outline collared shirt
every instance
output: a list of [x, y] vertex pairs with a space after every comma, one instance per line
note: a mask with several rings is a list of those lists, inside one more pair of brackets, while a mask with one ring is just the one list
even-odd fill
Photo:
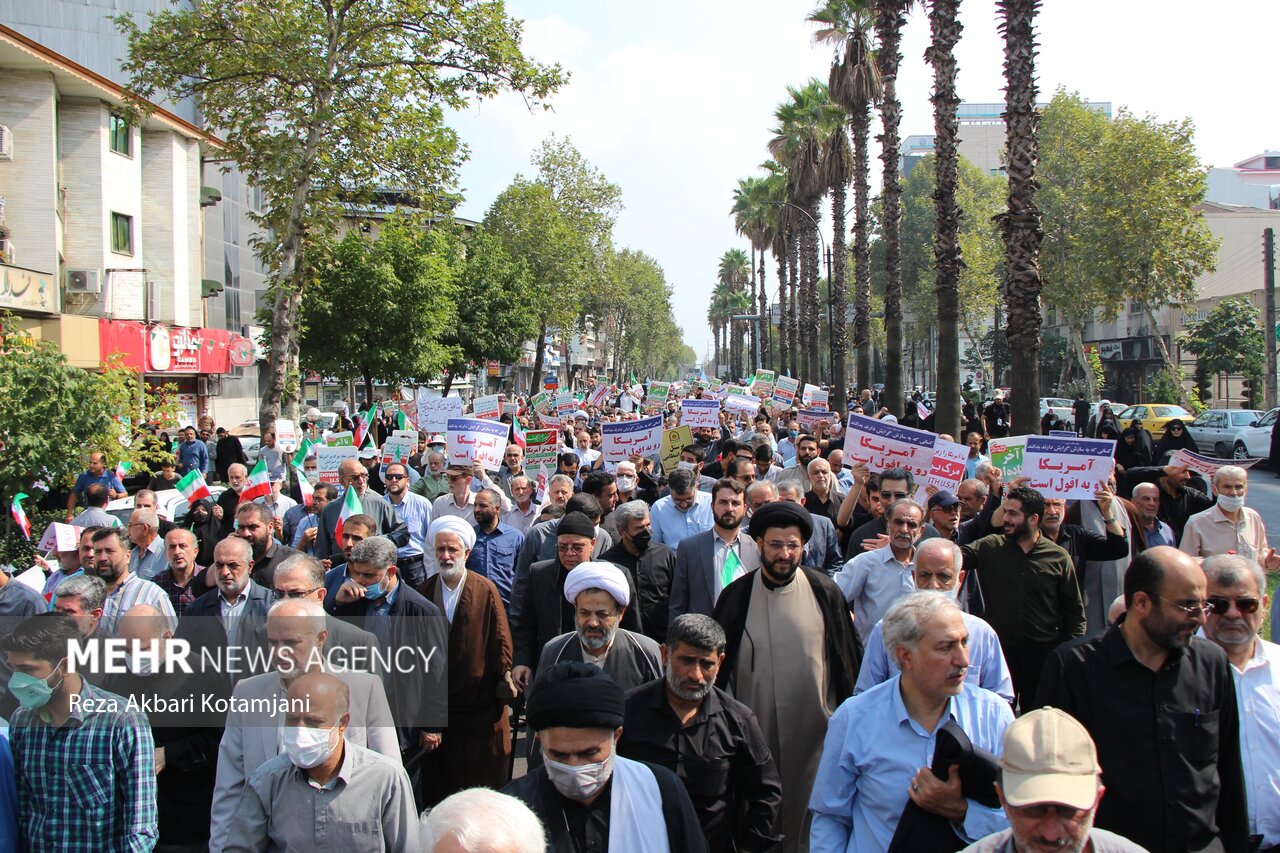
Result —
[[1146, 547], [1167, 546], [1178, 547], [1177, 540], [1171, 527], [1161, 519], [1156, 518], [1154, 527], [1151, 531], [1143, 528], [1142, 532], [1145, 537]]
[[864, 644], [875, 626], [895, 601], [915, 588], [912, 573], [914, 562], [914, 549], [910, 561], [904, 564], [895, 557], [889, 545], [856, 555], [843, 566], [834, 579], [855, 613], [854, 626]]
[[370, 607], [366, 610], [364, 628], [376, 637], [382, 649], [387, 649], [391, 646], [392, 636], [392, 626], [390, 616], [390, 611], [398, 595], [401, 583], [397, 582], [393, 588], [377, 599], [373, 600]]
[[1093, 736], [1107, 791], [1098, 809], [1095, 824], [1125, 836], [1152, 851], [1202, 850], [1219, 834], [1228, 853], [1248, 849], [1246, 795], [1239, 746], [1239, 724], [1236, 693], [1225, 653], [1211, 642], [1193, 636], [1189, 647], [1170, 650], [1159, 671], [1153, 671], [1135, 659], [1118, 625], [1098, 636], [1065, 644], [1049, 655], [1034, 705], [1051, 705], [1073, 715]]
[[197, 598], [193, 590], [195, 575], [204, 570], [201, 566], [193, 566], [191, 575], [185, 585], [179, 585], [175, 578], [171, 567], [167, 567], [156, 575], [151, 581], [166, 593], [173, 608], [175, 614], [180, 620], [186, 608]]
[[433, 518], [433, 508], [431, 502], [419, 495], [407, 491], [403, 494], [401, 502], [395, 503], [388, 495], [387, 500], [396, 510], [407, 527], [410, 541], [396, 550], [399, 558], [421, 557], [424, 555], [427, 532]]
[[315, 542], [305, 548], [301, 548], [300, 545], [303, 535], [307, 530], [318, 527], [320, 519], [318, 514], [313, 513], [303, 516], [297, 523], [290, 544], [295, 549], [300, 550], [312, 556], [318, 556], [315, 552]]
[[210, 468], [210, 459], [207, 446], [204, 442], [197, 439], [192, 441], [179, 443], [177, 454], [177, 466], [179, 473], [184, 474], [194, 470], [206, 474]]
[[[808, 804], [813, 816], [809, 848], [814, 851], [866, 851], [887, 850], [907, 800], [909, 784], [918, 769], [932, 765], [937, 729], [950, 719], [955, 720], [975, 746], [999, 756], [1002, 752], [1004, 731], [1014, 719], [1009, 704], [995, 694], [965, 682], [959, 694], [950, 698], [934, 732], [925, 731], [907, 712], [900, 691], [901, 674], [845, 701], [829, 721], [823, 752]], [[969, 801], [963, 824], [951, 826], [970, 842], [1009, 826], [1004, 812]]]
[[299, 524], [306, 518], [315, 516], [305, 504], [296, 504], [289, 508], [282, 517], [282, 541], [286, 544], [294, 547]]
[[504, 607], [509, 609], [515, 571], [515, 563], [525, 539], [524, 533], [500, 522], [493, 532], [485, 532], [479, 526], [475, 525], [476, 541], [466, 562], [466, 567], [493, 582], [498, 589]]
[[537, 522], [542, 506], [535, 500], [531, 499], [527, 510], [523, 510], [514, 503], [511, 509], [503, 513], [501, 517], [502, 523], [525, 534]]
[[447, 474], [444, 470], [437, 474], [428, 473], [424, 475], [410, 487], [410, 490], [433, 502], [438, 498], [449, 493], [449, 487]]
[[241, 591], [233, 602], [229, 602], [223, 594], [219, 592], [219, 614], [229, 643], [234, 643], [236, 639], [238, 626], [245, 609], [248, 599], [247, 584], [245, 590]]
[[444, 583], [442, 578], [439, 588], [441, 593], [446, 617], [447, 621], [452, 622], [458, 601], [459, 601], [466, 578], [467, 571], [464, 567], [461, 578], [455, 588], [451, 589], [447, 583]]
[[1013, 538], [1000, 534], [992, 534], [963, 546], [964, 568], [977, 577], [985, 606], [983, 616], [995, 629], [1007, 654], [1012, 654], [1029, 646], [1054, 643], [1084, 635], [1086, 622], [1079, 586], [1070, 554], [1041, 535], [1028, 553]]
[[137, 604], [148, 604], [157, 607], [165, 617], [171, 630], [176, 630], [177, 618], [166, 592], [152, 582], [127, 573], [124, 579], [104, 599], [102, 616], [98, 628], [98, 636], [107, 637], [115, 637], [118, 623], [123, 614]]
[[382, 853], [386, 851], [420, 852], [418, 820], [412, 790], [403, 769], [384, 756], [345, 740], [343, 760], [333, 785], [313, 786], [305, 770], [295, 767], [287, 755], [278, 755], [251, 773], [232, 816], [225, 846], [226, 853], [249, 851], [307, 851], [311, 853]]
[[1263, 836], [1262, 849], [1280, 845], [1280, 646], [1258, 638], [1255, 643], [1254, 654], [1242, 670], [1231, 667], [1239, 708], [1240, 730], [1240, 749], [1248, 798], [1247, 802], [1250, 833]]
[[666, 545], [674, 550], [683, 539], [710, 529], [714, 524], [711, 495], [706, 492], [694, 491], [694, 503], [687, 512], [680, 510], [669, 495], [663, 497], [653, 504], [651, 512], [652, 540]]
[[79, 696], [64, 724], [56, 727], [43, 721], [40, 711], [20, 708], [14, 712], [9, 733], [17, 779], [19, 818], [27, 851], [151, 851], [159, 836], [153, 734], [143, 713], [128, 708], [126, 699], [100, 689], [83, 680]]
[[736, 554], [739, 564], [729, 581], [731, 582], [760, 567], [761, 563], [755, 541], [745, 533], [744, 528], [740, 526], [734, 532], [734, 538], [728, 542], [717, 533], [712, 537], [713, 549], [713, 565], [716, 594], [717, 598], [726, 585], [724, 581], [724, 568], [730, 553]]
[[451, 492], [447, 492], [439, 497], [432, 503], [431, 510], [432, 518], [439, 518], [447, 516], [453, 516], [461, 518], [469, 524], [475, 525], [474, 508], [474, 493], [468, 490], [462, 507], [458, 506]]
[[660, 766], [675, 772], [686, 787], [711, 851], [731, 850], [733, 841], [741, 842], [737, 849], [765, 850], [780, 839], [777, 823], [782, 796], [781, 783], [766, 741], [751, 710], [714, 685], [688, 723], [683, 725], [666, 699], [665, 679], [658, 679], [628, 691], [623, 734], [618, 743], [618, 755]]
[[167, 560], [164, 549], [164, 540], [157, 536], [145, 549], [135, 546], [130, 553], [129, 571], [136, 575], [144, 580], [150, 580], [157, 574], [164, 569], [167, 564]]
[[105, 471], [101, 474], [95, 476], [86, 470], [79, 475], [73, 487], [73, 491], [83, 503], [86, 489], [93, 485], [101, 485], [109, 491], [124, 492], [125, 488], [120, 478], [110, 471]]
[[966, 458], [965, 466], [966, 470], [966, 479], [973, 479], [977, 476], [976, 471], [978, 464], [985, 462], [989, 462], [989, 457], [979, 454], [976, 456], [971, 456]]
[[1248, 506], [1241, 507], [1239, 523], [1233, 522], [1216, 504], [1208, 509], [1191, 516], [1185, 526], [1179, 548], [1194, 557], [1204, 557], [1223, 554], [1233, 551], [1238, 555], [1259, 562], [1266, 555], [1268, 548], [1264, 524], [1259, 514]]
[[72, 524], [83, 529], [89, 527], [121, 527], [122, 523], [119, 518], [98, 507], [89, 507], [73, 518]]
[[274, 496], [274, 499], [269, 501], [267, 495], [254, 500], [255, 503], [259, 503], [270, 509], [274, 518], [283, 521], [286, 514], [297, 506], [297, 502], [292, 498], [282, 492], [281, 494]]
[[[997, 636], [991, 626], [979, 617], [963, 612], [962, 617], [969, 634], [968, 645], [970, 663], [965, 680], [976, 686], [986, 688], [1012, 703], [1015, 698], [1009, 669]], [[882, 622], [877, 622], [866, 642], [865, 650], [854, 691], [855, 695], [861, 693], [899, 673], [897, 662], [887, 654], [882, 635]]]

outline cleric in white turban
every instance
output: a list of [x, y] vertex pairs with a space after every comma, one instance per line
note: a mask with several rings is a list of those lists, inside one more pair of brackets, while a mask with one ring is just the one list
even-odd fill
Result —
[[619, 568], [611, 563], [602, 561], [587, 561], [569, 571], [565, 581], [564, 592], [566, 600], [571, 604], [575, 604], [579, 593], [587, 589], [599, 589], [608, 592], [621, 608], [628, 606], [630, 599], [629, 587], [625, 576]]
[[428, 537], [434, 549], [437, 536], [441, 533], [454, 533], [459, 537], [465, 549], [469, 551], [474, 547], [476, 540], [476, 535], [474, 527], [466, 522], [463, 518], [455, 516], [443, 516], [432, 521], [428, 531]]

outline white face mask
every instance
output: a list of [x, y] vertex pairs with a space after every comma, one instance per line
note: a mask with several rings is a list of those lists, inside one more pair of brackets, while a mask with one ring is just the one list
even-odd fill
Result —
[[549, 779], [560, 793], [569, 799], [584, 800], [593, 796], [601, 790], [611, 777], [613, 756], [617, 744], [611, 741], [610, 753], [603, 761], [581, 765], [567, 765], [544, 758]]
[[619, 491], [623, 493], [629, 493], [635, 490], [637, 483], [637, 478], [629, 476], [619, 476], [616, 480], [616, 484]]
[[292, 762], [297, 766], [304, 769], [316, 767], [328, 758], [337, 746], [338, 727], [324, 728], [313, 728], [297, 726], [284, 726], [283, 731], [283, 745]]
[[684, 460], [680, 460], [677, 464], [678, 469], [691, 470], [695, 470], [695, 463]]
[[1217, 497], [1217, 503], [1224, 511], [1231, 512], [1239, 511], [1244, 506], [1244, 497], [1231, 495], [1219, 494]]

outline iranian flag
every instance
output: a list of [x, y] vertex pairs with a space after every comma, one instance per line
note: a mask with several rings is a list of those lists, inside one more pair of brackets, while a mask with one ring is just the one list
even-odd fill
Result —
[[176, 483], [176, 487], [184, 496], [189, 504], [193, 504], [199, 499], [211, 497], [211, 493], [203, 476], [198, 470], [192, 470]]
[[535, 503], [543, 503], [546, 499], [546, 495], [549, 479], [547, 469], [545, 463], [540, 463], [536, 486]]
[[309, 507], [313, 505], [314, 488], [306, 476], [304, 468], [298, 465], [293, 465], [297, 481], [304, 505]]
[[345, 496], [339, 514], [334, 533], [334, 539], [340, 546], [345, 520], [355, 515], [363, 513], [363, 506], [359, 496], [352, 487], [348, 487], [345, 492]]
[[305, 465], [305, 461], [314, 443], [310, 438], [304, 438], [300, 444], [291, 461], [292, 467], [302, 470]]
[[518, 418], [513, 418], [512, 425], [512, 431], [513, 443], [517, 445], [523, 450], [527, 450], [525, 432], [519, 422]]
[[373, 424], [376, 412], [376, 406], [372, 406], [367, 410], [360, 413], [354, 425], [354, 433], [353, 440], [354, 446], [358, 448], [362, 447], [366, 439], [369, 435]]
[[396, 413], [396, 430], [409, 430], [411, 425], [407, 416], [403, 411], [397, 410]]
[[264, 459], [260, 458], [250, 473], [246, 485], [239, 498], [239, 503], [249, 502], [259, 497], [264, 497], [270, 495], [271, 489], [267, 468]]
[[25, 493], [19, 492], [14, 497], [11, 504], [11, 512], [14, 519], [20, 529], [27, 540], [31, 540], [31, 526], [28, 518], [22, 506], [22, 502], [29, 496]]
[[122, 461], [117, 464], [115, 471], [116, 476], [121, 480], [130, 475], [133, 466], [131, 462]]

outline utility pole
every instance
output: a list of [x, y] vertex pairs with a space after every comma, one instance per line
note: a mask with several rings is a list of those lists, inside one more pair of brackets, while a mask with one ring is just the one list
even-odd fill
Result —
[[1273, 228], [1265, 228], [1263, 234], [1264, 274], [1264, 323], [1266, 346], [1266, 365], [1265, 388], [1266, 407], [1270, 409], [1277, 405], [1277, 349], [1275, 259], [1275, 233]]

